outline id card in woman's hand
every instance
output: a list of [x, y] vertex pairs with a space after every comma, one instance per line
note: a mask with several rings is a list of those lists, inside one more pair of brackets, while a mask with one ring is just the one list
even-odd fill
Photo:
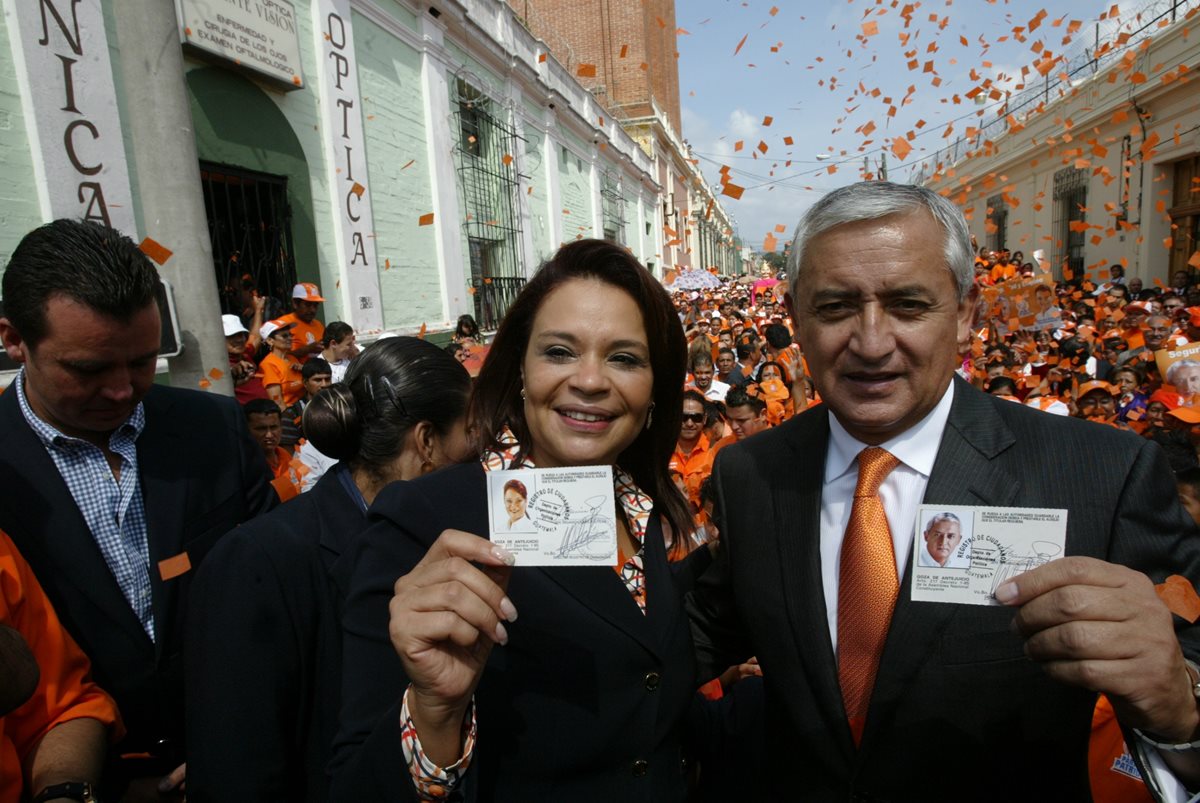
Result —
[[516, 566], [614, 566], [617, 561], [617, 535], [613, 478], [611, 466], [589, 466], [585, 467], [492, 471], [487, 474], [490, 539], [516, 555]]

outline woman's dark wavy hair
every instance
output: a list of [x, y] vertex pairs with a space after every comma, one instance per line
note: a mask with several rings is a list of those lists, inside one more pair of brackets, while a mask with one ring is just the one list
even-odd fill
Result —
[[643, 315], [653, 375], [652, 422], [618, 457], [617, 462], [654, 501], [658, 512], [671, 527], [677, 541], [694, 529], [688, 505], [672, 482], [668, 470], [680, 428], [687, 347], [679, 319], [669, 297], [657, 280], [624, 248], [608, 241], [583, 239], [564, 246], [538, 270], [513, 303], [496, 332], [490, 351], [476, 380], [468, 411], [479, 451], [500, 449], [499, 436], [509, 426], [525, 454], [532, 444], [520, 394], [522, 387], [522, 367], [535, 316], [549, 294], [566, 282], [580, 278], [600, 281], [625, 291], [637, 303]]

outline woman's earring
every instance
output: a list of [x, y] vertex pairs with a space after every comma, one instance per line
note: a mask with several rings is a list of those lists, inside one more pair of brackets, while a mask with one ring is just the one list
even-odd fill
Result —
[[647, 418], [644, 426], [645, 430], [649, 430], [651, 426], [652, 422], [652, 417], [655, 405], [655, 403], [651, 402], [648, 409]]
[[524, 402], [526, 399], [526, 392], [524, 388], [522, 387], [520, 391], [520, 397]]

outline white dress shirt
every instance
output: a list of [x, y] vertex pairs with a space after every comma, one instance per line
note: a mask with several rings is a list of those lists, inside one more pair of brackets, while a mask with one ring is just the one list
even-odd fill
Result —
[[[915, 536], [917, 511], [922, 502], [948, 418], [953, 398], [953, 383], [950, 383], [941, 400], [925, 418], [898, 436], [879, 445], [902, 462], [885, 478], [879, 490], [892, 537], [897, 566], [897, 578], [903, 578]], [[840, 555], [843, 538], [849, 522], [858, 476], [857, 455], [868, 446], [851, 436], [831, 412], [830, 417], [830, 441], [825, 460], [821, 502], [820, 549], [823, 588], [831, 639], [836, 654], [837, 640], [838, 587], [840, 576]]]

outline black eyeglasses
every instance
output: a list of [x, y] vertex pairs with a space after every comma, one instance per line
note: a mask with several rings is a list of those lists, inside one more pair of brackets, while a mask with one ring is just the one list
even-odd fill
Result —
[[703, 423], [705, 417], [703, 413], [683, 413], [682, 418], [684, 422], [689, 422], [695, 424], [699, 424]]

